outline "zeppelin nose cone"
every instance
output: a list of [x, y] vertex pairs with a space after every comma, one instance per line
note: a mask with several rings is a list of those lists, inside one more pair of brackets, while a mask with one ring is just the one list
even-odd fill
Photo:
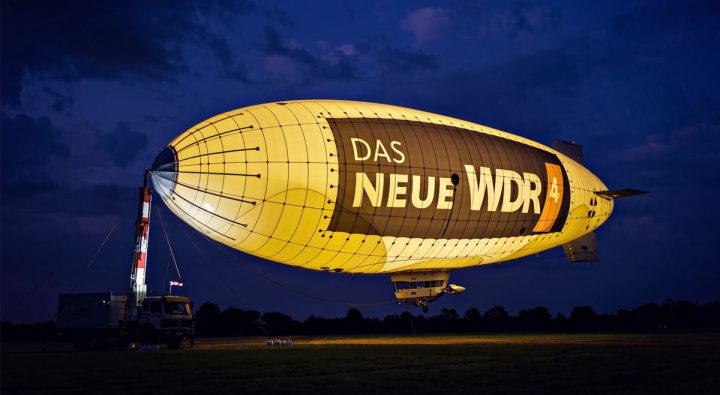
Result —
[[152, 180], [157, 192], [161, 194], [168, 198], [174, 191], [178, 174], [177, 156], [174, 149], [169, 146], [157, 155], [157, 156], [151, 168]]

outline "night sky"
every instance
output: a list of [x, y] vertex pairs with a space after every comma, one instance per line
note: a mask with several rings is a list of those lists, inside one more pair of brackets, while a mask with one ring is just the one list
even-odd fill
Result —
[[[2, 249], [1, 304], [3, 321], [32, 322], [53, 319], [58, 293], [128, 290], [138, 187], [145, 169], [172, 138], [212, 115], [253, 104], [294, 99], [350, 99], [399, 105], [456, 117], [514, 133], [550, 145], [553, 138], [571, 139], [585, 146], [585, 165], [611, 188], [633, 187], [653, 193], [616, 202], [614, 214], [597, 232], [600, 261], [595, 264], [569, 264], [560, 248], [512, 262], [453, 271], [451, 282], [467, 287], [465, 294], [443, 297], [431, 305], [430, 315], [444, 307], [485, 309], [501, 304], [511, 312], [544, 304], [555, 314], [586, 303], [603, 312], [671, 298], [703, 303], [720, 300], [719, 220], [720, 163], [720, 2], [674, 1], [562, 2], [504, 1], [386, 2], [364, 1], [210, 2], [2, 1]], [[352, 276], [299, 270], [237, 252], [222, 253], [175, 216], [156, 197], [150, 235], [149, 288], [161, 291], [169, 280], [177, 280], [160, 222], [162, 214], [186, 287], [181, 291], [200, 303], [210, 300], [222, 305], [288, 313], [301, 320], [312, 314], [331, 317], [344, 315], [349, 304], [370, 304], [359, 308], [367, 317], [403, 312], [407, 307], [395, 305], [389, 276]], [[93, 264], [88, 265], [105, 236], [116, 226]]]

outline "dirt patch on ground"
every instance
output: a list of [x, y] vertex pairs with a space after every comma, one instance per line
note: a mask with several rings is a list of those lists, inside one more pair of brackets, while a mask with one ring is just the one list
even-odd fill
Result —
[[[677, 345], [720, 346], [720, 334], [696, 334], [690, 335], [680, 334], [676, 335], [670, 334], [653, 335], [641, 334], [615, 334], [581, 335], [576, 334], [520, 335], [483, 335], [471, 336], [467, 335], [445, 336], [399, 336], [377, 337], [350, 336], [344, 337], [292, 337], [295, 347], [300, 346], [369, 345], [373, 346], [392, 345], [480, 345], [484, 344], [549, 345], [643, 345], [651, 346], [666, 345]], [[196, 341], [195, 347], [199, 349], [226, 349], [267, 346], [267, 338], [234, 338], [232, 339], [200, 339]]]
[[314, 345], [452, 345], [475, 344], [506, 344], [539, 345], [545, 344], [554, 345], [614, 345], [671, 345], [680, 344], [685, 345], [689, 344], [700, 345], [720, 345], [720, 338], [716, 338], [648, 337], [587, 338], [579, 338], [575, 336], [561, 337], [563, 336], [541, 337], [528, 336], [530, 337], [450, 337], [378, 338], [349, 338], [327, 339], [311, 339], [297, 342], [301, 344]]
[[[319, 337], [299, 336], [266, 338], [262, 337], [214, 338], [196, 339], [193, 349], [200, 350], [235, 350], [251, 348], [319, 347], [328, 346], [413, 346], [418, 345], [431, 346], [476, 345], [557, 345], [579, 346], [592, 345], [625, 346], [701, 346], [720, 347], [720, 334], [488, 334], [466, 335], [436, 335], [400, 336], [396, 335], [380, 336], [333, 336]], [[31, 352], [66, 352], [76, 350], [72, 343], [42, 342], [8, 342], [0, 346], [3, 353]], [[268, 345], [269, 339], [292, 339], [293, 345]], [[189, 342], [183, 342], [182, 350], [191, 350]]]

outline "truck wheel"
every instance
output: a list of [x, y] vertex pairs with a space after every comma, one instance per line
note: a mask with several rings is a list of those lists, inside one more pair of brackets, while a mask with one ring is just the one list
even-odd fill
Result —
[[157, 332], [152, 324], [143, 324], [139, 329], [139, 340], [140, 344], [157, 344], [158, 336]]
[[75, 347], [77, 351], [93, 351], [104, 350], [108, 348], [108, 344], [104, 338], [96, 336], [91, 337], [83, 338], [75, 340]]
[[180, 337], [171, 337], [166, 340], [166, 344], [168, 349], [172, 350], [176, 350], [179, 349], [182, 343], [182, 338]]
[[76, 339], [75, 342], [75, 349], [78, 351], [91, 351], [96, 349], [96, 342], [94, 338], [84, 338], [82, 339]]

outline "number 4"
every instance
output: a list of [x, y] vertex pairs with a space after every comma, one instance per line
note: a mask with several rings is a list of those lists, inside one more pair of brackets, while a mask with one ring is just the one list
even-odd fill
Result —
[[551, 187], [549, 192], [550, 196], [554, 201], [557, 205], [559, 197], [559, 192], [557, 178], [553, 176], [552, 180]]

